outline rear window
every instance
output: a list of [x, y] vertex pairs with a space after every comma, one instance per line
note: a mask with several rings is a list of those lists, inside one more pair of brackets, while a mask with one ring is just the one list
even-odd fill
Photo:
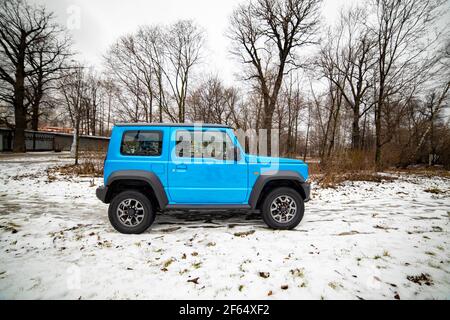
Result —
[[160, 156], [162, 152], [162, 131], [136, 130], [134, 131], [128, 131], [124, 132], [121, 145], [121, 155], [138, 156]]

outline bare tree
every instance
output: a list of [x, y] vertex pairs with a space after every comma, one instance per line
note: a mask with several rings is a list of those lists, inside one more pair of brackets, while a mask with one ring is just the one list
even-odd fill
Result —
[[52, 30], [46, 33], [46, 37], [41, 39], [30, 45], [30, 49], [27, 53], [27, 60], [33, 71], [31, 71], [27, 78], [30, 84], [27, 99], [30, 106], [31, 116], [31, 126], [32, 130], [38, 130], [39, 123], [39, 119], [42, 114], [41, 105], [46, 93], [55, 88], [55, 82], [62, 76], [62, 71], [68, 68], [67, 64], [68, 58], [73, 55], [70, 53], [71, 39], [59, 25], [54, 24], [48, 28]]
[[86, 78], [84, 69], [81, 65], [77, 65], [71, 70], [67, 72], [63, 78], [61, 78], [59, 88], [66, 111], [69, 116], [73, 129], [74, 127], [73, 141], [71, 151], [72, 154], [75, 158], [75, 164], [78, 165], [79, 143], [79, 139], [80, 135], [82, 118], [87, 106], [85, 101], [86, 93]]
[[84, 106], [84, 116], [82, 119], [82, 124], [84, 124], [84, 128], [83, 133], [90, 135], [96, 135], [97, 131], [97, 127], [99, 122], [101, 99], [101, 79], [92, 68], [86, 75], [85, 84]]
[[135, 121], [142, 120], [148, 122], [153, 121], [154, 106], [158, 103], [159, 113], [159, 121], [162, 122], [165, 114], [172, 121], [185, 122], [186, 101], [194, 65], [199, 63], [204, 36], [202, 31], [193, 21], [179, 21], [174, 24], [164, 28], [156, 26], [150, 27], [142, 27], [135, 33], [120, 38], [110, 49], [105, 57], [106, 64], [118, 89], [118, 100], [130, 120]]
[[303, 161], [306, 161], [306, 158], [308, 154], [308, 147], [310, 134], [311, 120], [312, 107], [312, 103], [308, 103], [308, 115], [306, 133], [305, 144], [305, 148], [304, 152]]
[[[118, 90], [114, 83], [114, 81], [109, 78], [106, 78], [101, 81], [103, 91], [105, 107], [104, 111], [106, 114], [104, 120], [105, 129], [104, 131], [105, 133], [109, 133], [113, 119], [113, 108], [117, 96], [117, 92]], [[102, 135], [104, 134], [103, 132]]]
[[155, 92], [155, 97], [158, 107], [159, 122], [163, 122], [164, 116], [163, 118], [164, 113], [169, 116], [171, 121], [175, 121], [175, 117], [170, 113], [169, 102], [167, 96], [167, 91], [165, 85], [164, 71], [165, 65], [165, 61], [164, 52], [165, 48], [163, 38], [164, 40], [164, 29], [158, 26], [143, 26], [138, 31], [139, 43], [139, 47], [142, 54], [144, 56], [148, 59], [145, 65], [151, 69], [153, 79], [155, 88], [153, 91]]
[[[376, 16], [376, 22], [372, 29], [376, 38], [376, 47], [378, 55], [376, 81], [375, 127], [376, 131], [376, 146], [375, 159], [378, 169], [382, 164], [382, 146], [391, 140], [394, 132], [392, 127], [399, 121], [398, 116], [392, 123], [392, 107], [396, 106], [400, 108], [395, 114], [402, 114], [405, 103], [397, 96], [401, 93], [406, 101], [412, 97], [417, 87], [418, 82], [422, 81], [431, 66], [427, 61], [423, 61], [425, 55], [436, 42], [438, 37], [433, 38], [430, 42], [428, 32], [439, 15], [439, 11], [445, 2], [441, 0], [431, 0], [427, 1], [415, 0], [400, 1], [396, 0], [375, 0]], [[387, 121], [387, 127], [383, 135], [382, 128], [383, 119]]]
[[352, 149], [357, 149], [361, 148], [361, 143], [360, 120], [372, 107], [372, 98], [370, 90], [373, 83], [373, 72], [376, 61], [374, 53], [375, 43], [369, 30], [366, 25], [366, 11], [361, 7], [354, 7], [346, 11], [342, 11], [337, 26], [331, 27], [321, 48], [318, 63], [320, 69], [323, 76], [329, 79], [331, 86], [338, 90], [340, 95], [344, 98], [346, 107], [352, 111], [352, 130], [351, 134], [352, 144]]
[[118, 98], [123, 110], [130, 120], [136, 122], [142, 121], [151, 122], [153, 119], [153, 106], [155, 95], [153, 76], [154, 71], [151, 62], [151, 57], [147, 56], [145, 51], [141, 50], [143, 45], [142, 32], [135, 35], [130, 35], [122, 37], [114, 44], [113, 44], [105, 57], [106, 65], [112, 79], [119, 90], [117, 92]]
[[[302, 47], [314, 43], [318, 26], [320, 1], [312, 0], [254, 0], [241, 5], [235, 10], [231, 18], [231, 25], [229, 35], [234, 44], [233, 54], [237, 56], [248, 68], [248, 79], [256, 79], [259, 85], [262, 96], [264, 113], [262, 127], [270, 132], [272, 125], [273, 115], [276, 105], [279, 92], [281, 88], [284, 75], [290, 72], [290, 68], [300, 66], [296, 51]], [[267, 152], [271, 151], [270, 141]]]
[[202, 30], [191, 20], [183, 20], [174, 24], [167, 29], [164, 39], [165, 49], [164, 53], [167, 60], [166, 68], [163, 68], [162, 71], [166, 77], [173, 96], [176, 102], [178, 110], [178, 121], [181, 123], [185, 121], [185, 109], [188, 90], [192, 69], [199, 61], [201, 57], [201, 51], [204, 40], [204, 35]]
[[[54, 21], [53, 14], [46, 11], [44, 7], [31, 6], [21, 0], [5, 0], [0, 3], [0, 79], [2, 89], [0, 99], [13, 107], [15, 123], [14, 152], [25, 152], [25, 130], [27, 126], [28, 103], [34, 108], [33, 125], [35, 129], [39, 113], [39, 105], [47, 83], [60, 68], [67, 54], [68, 42], [67, 38], [61, 41], [57, 39], [63, 31]], [[27, 89], [31, 96], [27, 102]], [[28, 81], [31, 81], [31, 90], [29, 86]]]
[[227, 88], [217, 76], [209, 76], [207, 79], [199, 84], [196, 89], [192, 90], [187, 99], [187, 115], [189, 119], [195, 122], [212, 123], [217, 123], [230, 124], [232, 117], [232, 113], [235, 108], [237, 101], [237, 90], [233, 88]]
[[278, 118], [278, 127], [280, 135], [280, 141], [284, 141], [287, 143], [283, 143], [284, 149], [279, 151], [283, 152], [288, 155], [294, 156], [296, 155], [298, 139], [300, 116], [301, 111], [305, 107], [302, 92], [300, 92], [300, 83], [298, 73], [294, 79], [294, 75], [292, 72], [289, 77], [285, 79], [283, 87], [280, 92], [277, 107], [276, 117]]
[[436, 157], [437, 153], [436, 149], [438, 138], [436, 137], [435, 128], [437, 122], [442, 120], [442, 112], [445, 106], [444, 102], [447, 98], [450, 87], [450, 81], [447, 81], [442, 89], [433, 89], [427, 97], [422, 113], [424, 115], [426, 126], [426, 128], [420, 138], [418, 143], [410, 157], [409, 161], [411, 162], [416, 156], [419, 150], [423, 145], [427, 137], [428, 137], [429, 144], [428, 142], [429, 147], [428, 151], [429, 157], [429, 165], [436, 164]]

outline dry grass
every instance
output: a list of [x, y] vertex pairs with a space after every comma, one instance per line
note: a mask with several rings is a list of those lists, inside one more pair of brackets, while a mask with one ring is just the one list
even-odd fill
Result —
[[77, 165], [73, 164], [57, 167], [47, 170], [51, 173], [58, 173], [63, 175], [74, 176], [81, 176], [98, 177], [102, 176], [103, 172], [103, 166], [97, 166], [92, 163], [82, 163]]
[[310, 172], [311, 180], [316, 181], [321, 187], [328, 188], [336, 187], [346, 181], [360, 181], [383, 182], [393, 181], [395, 178], [381, 175], [375, 171], [375, 166], [373, 162], [373, 152], [355, 151], [347, 151], [345, 152], [337, 153], [323, 162], [313, 160], [308, 163]]
[[450, 178], [450, 171], [445, 169], [441, 166], [409, 166], [411, 167], [403, 168], [399, 168], [391, 169], [387, 170], [387, 172], [412, 174], [426, 177], [430, 178], [435, 177], [439, 177]]
[[309, 173], [311, 176], [315, 176], [316, 175], [321, 174], [321, 170], [319, 161], [310, 162], [308, 161], [306, 162], [308, 165]]
[[424, 192], [435, 194], [442, 194], [446, 192], [437, 188], [428, 188], [430, 189], [425, 189]]
[[378, 174], [378, 173], [370, 171], [363, 171], [359, 172], [355, 171], [354, 172], [340, 173], [328, 173], [320, 175], [316, 175], [314, 178], [315, 182], [316, 180], [320, 186], [324, 188], [333, 188], [340, 185], [344, 182], [349, 181], [365, 181], [381, 183], [382, 182], [390, 182], [395, 180], [396, 178]]
[[59, 174], [67, 176], [78, 176], [101, 177], [103, 174], [103, 169], [104, 153], [94, 152], [81, 152], [79, 159], [79, 165], [69, 164], [55, 167], [47, 169], [47, 173], [49, 180], [53, 180], [55, 174]]
[[[309, 166], [310, 179], [317, 182], [322, 188], [335, 187], [346, 181], [354, 181], [389, 182], [397, 179], [392, 176], [383, 175], [377, 172], [375, 168], [373, 152], [357, 151], [343, 151], [336, 154], [322, 162], [317, 159], [310, 159], [307, 162]], [[397, 174], [409, 174], [422, 176], [430, 178], [439, 177], [450, 178], [450, 171], [441, 166], [421, 166], [417, 165], [404, 168], [392, 168], [385, 170], [386, 173]], [[426, 192], [438, 193], [438, 191], [431, 190]]]

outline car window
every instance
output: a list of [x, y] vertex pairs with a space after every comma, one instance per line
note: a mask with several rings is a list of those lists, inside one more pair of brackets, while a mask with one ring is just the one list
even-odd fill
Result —
[[122, 141], [121, 146], [121, 154], [125, 155], [136, 156], [160, 156], [162, 152], [162, 131], [136, 130], [134, 131], [128, 131], [124, 132]]
[[176, 133], [176, 148], [175, 152], [177, 157], [186, 158], [213, 158], [221, 160], [232, 159], [232, 152], [233, 144], [227, 133], [223, 131], [211, 130], [207, 130], [200, 133], [194, 133], [194, 131], [182, 130], [178, 130]]

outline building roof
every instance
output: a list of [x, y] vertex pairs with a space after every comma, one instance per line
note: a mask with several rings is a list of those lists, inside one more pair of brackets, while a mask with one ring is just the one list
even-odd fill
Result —
[[[24, 133], [34, 133], [42, 135], [55, 136], [64, 136], [73, 137], [73, 133], [52, 132], [48, 131], [35, 131], [26, 129]], [[101, 136], [81, 135], [80, 136], [81, 138], [96, 139], [109, 140], [110, 138], [111, 137]], [[0, 131], [9, 132], [10, 132], [14, 133], [14, 129], [2, 127], [0, 127]]]
[[201, 127], [225, 128], [230, 128], [230, 126], [221, 124], [217, 124], [197, 123], [116, 123], [115, 126], [124, 127], [133, 127], [137, 126], [142, 127], [140, 126], [149, 127], [192, 127], [196, 126]]

